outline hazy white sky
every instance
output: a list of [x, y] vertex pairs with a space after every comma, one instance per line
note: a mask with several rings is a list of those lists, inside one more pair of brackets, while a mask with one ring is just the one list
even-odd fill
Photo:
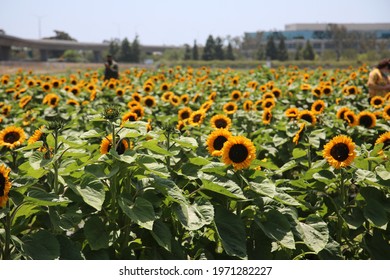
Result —
[[55, 30], [65, 31], [71, 36], [81, 42], [100, 42], [114, 38], [127, 38], [132, 41], [138, 33], [140, 43], [144, 45], [182, 45], [187, 43], [192, 45], [195, 39], [198, 44], [204, 44], [209, 35], [224, 37], [228, 36], [243, 36], [244, 32], [283, 30], [285, 24], [298, 23], [381, 23], [390, 22], [390, 0], [384, 0], [273, 0], [195, 0], [191, 1], [177, 0], [64, 0], [0, 0], [0, 27], [9, 35], [32, 39], [53, 36]]

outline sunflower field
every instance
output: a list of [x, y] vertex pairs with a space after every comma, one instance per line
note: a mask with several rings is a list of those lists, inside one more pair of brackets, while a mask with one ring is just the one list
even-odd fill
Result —
[[357, 68], [335, 69], [302, 69], [293, 66], [273, 68], [259, 67], [249, 70], [235, 70], [228, 68], [163, 67], [155, 69], [132, 68], [122, 71], [119, 80], [104, 80], [100, 70], [82, 70], [62, 74], [44, 75], [21, 69], [18, 73], [0, 76], [0, 259], [101, 259], [153, 259], [202, 260], [259, 259], [390, 259], [390, 95], [368, 99], [367, 80], [370, 67], [363, 65]]

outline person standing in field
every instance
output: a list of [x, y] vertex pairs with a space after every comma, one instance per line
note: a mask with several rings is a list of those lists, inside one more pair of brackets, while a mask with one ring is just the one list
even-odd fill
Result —
[[105, 64], [104, 80], [110, 80], [111, 78], [118, 79], [119, 75], [119, 68], [117, 62], [113, 60], [113, 58], [111, 54], [107, 55], [107, 60]]
[[375, 96], [380, 96], [384, 97], [389, 91], [390, 93], [390, 79], [389, 75], [390, 71], [390, 59], [385, 59], [378, 63], [378, 64], [369, 74], [367, 85], [369, 90], [369, 95], [370, 99]]

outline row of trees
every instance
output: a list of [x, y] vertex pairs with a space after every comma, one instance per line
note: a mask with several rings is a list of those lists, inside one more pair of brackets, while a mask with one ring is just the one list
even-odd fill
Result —
[[140, 43], [137, 35], [131, 43], [127, 38], [128, 37], [124, 38], [121, 42], [119, 39], [114, 39], [110, 41], [108, 52], [112, 55], [117, 59], [122, 62], [137, 63], [141, 61], [141, 52]]
[[214, 60], [236, 60], [233, 51], [233, 47], [230, 41], [225, 49], [223, 41], [221, 37], [216, 37], [216, 39], [210, 34], [207, 39], [206, 43], [201, 56], [199, 54], [199, 49], [195, 40], [194, 44], [192, 48], [187, 44], [185, 44], [184, 60], [199, 60], [199, 59], [207, 61]]

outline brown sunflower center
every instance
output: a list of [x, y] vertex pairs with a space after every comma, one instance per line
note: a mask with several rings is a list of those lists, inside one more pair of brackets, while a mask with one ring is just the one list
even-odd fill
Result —
[[153, 99], [149, 99], [151, 98], [145, 100], [145, 105], [149, 107], [151, 107], [155, 104], [154, 103]]
[[0, 197], [4, 196], [5, 187], [6, 179], [3, 174], [0, 173]]
[[362, 116], [359, 120], [359, 124], [367, 128], [371, 127], [373, 124], [373, 120], [370, 116], [366, 115], [367, 116]]
[[233, 111], [234, 110], [234, 106], [232, 105], [228, 105], [226, 108], [227, 111]]
[[193, 122], [196, 123], [200, 122], [201, 118], [201, 114], [196, 114], [193, 118]]
[[230, 148], [229, 153], [229, 157], [232, 162], [236, 163], [240, 163], [244, 161], [245, 161], [249, 154], [248, 149], [242, 144], [235, 144]]
[[50, 100], [50, 104], [53, 105], [55, 105], [57, 100], [56, 98], [51, 98]]
[[313, 122], [313, 119], [311, 115], [309, 114], [303, 114], [301, 117], [302, 119], [307, 121], [311, 123]]
[[382, 100], [380, 99], [375, 99], [374, 102], [375, 105], [381, 105], [382, 104]]
[[218, 128], [225, 128], [227, 127], [227, 123], [226, 120], [222, 119], [217, 119], [215, 122], [215, 126]]
[[384, 141], [383, 144], [384, 144], [383, 149], [385, 149], [390, 146], [390, 139], [388, 139]]
[[184, 111], [183, 113], [182, 111], [181, 117], [182, 119], [186, 119], [190, 117], [190, 113], [188, 111]]
[[321, 104], [317, 104], [315, 107], [315, 110], [318, 112], [322, 110], [322, 105]]
[[123, 154], [126, 150], [128, 146], [126, 140], [122, 140], [124, 139], [120, 140], [118, 144], [117, 145], [116, 150], [119, 155]]
[[337, 143], [331, 148], [330, 153], [331, 156], [338, 161], [341, 162], [345, 161], [348, 158], [349, 154], [349, 150], [348, 145], [347, 145], [343, 143]]
[[9, 143], [14, 143], [20, 139], [20, 134], [17, 132], [7, 132], [9, 133], [5, 134], [4, 138], [4, 142]]
[[213, 148], [216, 150], [221, 150], [224, 144], [227, 140], [228, 139], [224, 136], [219, 136], [214, 140], [213, 144]]

